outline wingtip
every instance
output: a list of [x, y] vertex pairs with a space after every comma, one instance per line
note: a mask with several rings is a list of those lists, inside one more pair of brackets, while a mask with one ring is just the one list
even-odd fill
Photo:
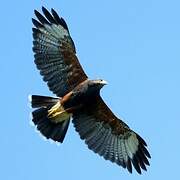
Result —
[[32, 22], [34, 25], [35, 27], [36, 22], [37, 21], [33, 18], [32, 17]]
[[147, 144], [143, 138], [136, 133], [136, 135], [139, 141], [145, 146], [147, 146]]
[[134, 155], [134, 156], [131, 160], [132, 163], [134, 167], [139, 174], [141, 174], [140, 162], [139, 161], [136, 157], [136, 155]]
[[43, 5], [42, 7], [42, 11], [47, 10]]
[[132, 175], [132, 165], [129, 157], [127, 163], [126, 161], [126, 166], [130, 174], [131, 173]]
[[37, 17], [37, 15], [39, 12], [35, 9], [34, 8], [34, 13]]
[[56, 11], [52, 8], [51, 7], [51, 12], [54, 13], [56, 13]]
[[45, 12], [49, 11], [47, 9], [47, 7], [46, 9], [43, 5], [42, 7], [42, 11], [45, 15]]
[[35, 8], [34, 13], [37, 18], [40, 16], [42, 15], [38, 12], [40, 11], [37, 11]]

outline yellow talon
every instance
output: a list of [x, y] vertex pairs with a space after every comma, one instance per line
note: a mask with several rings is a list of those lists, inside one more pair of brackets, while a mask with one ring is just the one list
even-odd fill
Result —
[[48, 110], [48, 118], [54, 122], [56, 123], [61, 122], [70, 118], [71, 116], [71, 114], [66, 112], [63, 107], [60, 102], [57, 102], [54, 106], [50, 107], [52, 108]]

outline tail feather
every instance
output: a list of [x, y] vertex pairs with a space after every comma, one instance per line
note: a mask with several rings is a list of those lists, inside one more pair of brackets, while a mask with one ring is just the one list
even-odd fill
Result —
[[30, 99], [32, 108], [36, 108], [41, 107], [51, 106], [55, 104], [59, 101], [59, 98], [44, 96], [37, 95], [34, 95], [30, 96]]
[[67, 120], [62, 123], [58, 124], [58, 126], [56, 127], [51, 135], [51, 138], [56, 141], [58, 141], [62, 143], [65, 137], [69, 124], [70, 120]]
[[48, 112], [50, 108], [54, 106], [59, 100], [59, 98], [54, 98], [42, 96], [33, 95], [31, 99], [32, 99], [31, 102], [32, 107], [33, 107], [39, 108], [35, 110], [32, 112], [32, 119], [33, 123], [37, 126], [37, 128], [41, 133], [43, 135], [48, 139], [51, 139], [55, 141], [60, 142], [62, 143], [65, 137], [69, 124], [70, 120], [70, 116], [65, 119], [62, 121], [56, 122], [56, 123], [51, 120], [48, 116]]

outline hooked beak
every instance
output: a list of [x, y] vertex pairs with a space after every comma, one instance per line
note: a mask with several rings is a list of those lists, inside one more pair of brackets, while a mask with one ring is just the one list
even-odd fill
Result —
[[103, 80], [100, 82], [102, 85], [107, 85], [109, 83], [107, 81]]

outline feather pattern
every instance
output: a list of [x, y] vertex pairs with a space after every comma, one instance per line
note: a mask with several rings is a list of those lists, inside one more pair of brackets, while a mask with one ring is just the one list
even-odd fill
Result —
[[43, 76], [43, 80], [47, 82], [49, 89], [58, 96], [61, 97], [70, 91], [80, 83], [88, 78], [87, 77], [82, 68], [77, 58], [74, 43], [70, 36], [68, 28], [66, 23], [63, 18], [60, 18], [56, 12], [52, 8], [51, 13], [45, 8], [43, 6], [42, 9], [43, 15], [35, 10], [34, 12], [37, 18], [38, 19], [31, 19], [35, 27], [33, 29], [33, 48], [36, 66], [40, 70], [40, 74]]
[[92, 150], [105, 158], [105, 159], [115, 163], [125, 168], [127, 168], [130, 173], [132, 173], [132, 165], [140, 175], [141, 173], [141, 169], [146, 170], [145, 164], [149, 166], [148, 158], [150, 158], [150, 155], [146, 148], [146, 144], [144, 140], [137, 134], [133, 131], [122, 121], [116, 118], [115, 116], [105, 104], [100, 96], [90, 105], [86, 106], [79, 111], [73, 115], [73, 122], [76, 130], [80, 135], [81, 139], [84, 139], [86, 144], [88, 145], [88, 148]]
[[[151, 157], [146, 147], [147, 145], [145, 141], [136, 133], [129, 128], [123, 121], [117, 118], [103, 101], [99, 94], [100, 89], [98, 89], [98, 93], [91, 94], [92, 92], [88, 94], [89, 96], [85, 97], [86, 93], [83, 92], [89, 88], [79, 89], [88, 78], [81, 66], [76, 55], [76, 51], [74, 43], [71, 37], [66, 23], [63, 18], [58, 15], [54, 9], [51, 9], [51, 14], [46, 8], [42, 7], [42, 14], [35, 10], [36, 19], [32, 19], [34, 26], [32, 29], [33, 33], [33, 43], [34, 61], [44, 80], [47, 84], [50, 90], [58, 96], [63, 97], [67, 94], [82, 90], [83, 97], [76, 95], [77, 104], [81, 106], [73, 111], [73, 122], [76, 130], [79, 134], [81, 139], [85, 140], [88, 147], [90, 149], [101, 156], [105, 159], [115, 163], [125, 168], [132, 174], [132, 166], [140, 175], [142, 168], [144, 171], [149, 164], [148, 158], [152, 158]], [[53, 98], [41, 96], [31, 96], [36, 100], [32, 101], [32, 107], [38, 108], [33, 113], [33, 121], [37, 128], [46, 138], [50, 138], [59, 142], [63, 142], [68, 126], [69, 126], [70, 116], [63, 122], [59, 123], [55, 123], [50, 120], [48, 116], [48, 108], [53, 105], [55, 101], [60, 98]], [[64, 101], [64, 105], [73, 109], [74, 103]]]

